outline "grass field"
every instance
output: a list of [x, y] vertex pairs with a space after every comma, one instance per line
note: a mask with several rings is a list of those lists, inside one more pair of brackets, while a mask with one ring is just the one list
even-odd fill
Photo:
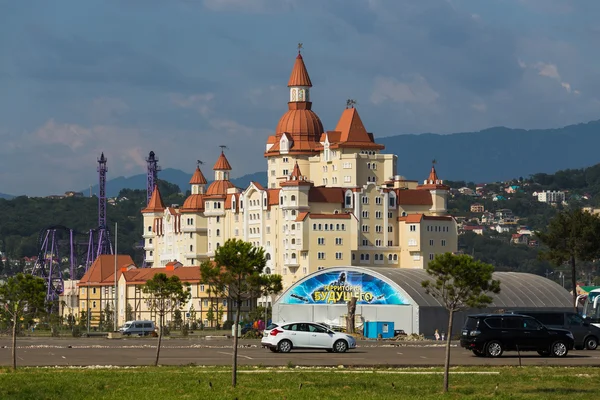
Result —
[[8, 369], [0, 369], [0, 399], [46, 400], [93, 399], [135, 400], [144, 399], [196, 399], [227, 400], [316, 399], [322, 400], [337, 399], [382, 399], [393, 398], [426, 400], [442, 398], [455, 399], [562, 399], [573, 396], [595, 398], [600, 391], [600, 369], [544, 367], [464, 368], [451, 369], [450, 392], [444, 396], [441, 392], [443, 376], [440, 368], [420, 369], [364, 369], [250, 368], [240, 369], [237, 388], [231, 388], [231, 374], [229, 369], [208, 367], [185, 366], [181, 367], [97, 368], [23, 368], [13, 372]]

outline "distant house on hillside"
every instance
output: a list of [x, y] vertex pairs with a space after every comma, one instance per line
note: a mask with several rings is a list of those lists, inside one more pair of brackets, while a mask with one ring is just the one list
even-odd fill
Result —
[[511, 231], [511, 226], [510, 226], [498, 224], [491, 227], [491, 229], [493, 229], [498, 233], [507, 233]]
[[68, 191], [66, 191], [64, 196], [67, 197], [82, 197], [84, 196], [82, 192]]
[[511, 240], [514, 244], [528, 244], [529, 235], [520, 234], [516, 233], [518, 234], [513, 234]]
[[464, 195], [472, 196], [476, 195], [476, 192], [472, 189], [468, 187], [463, 187], [458, 189], [459, 192]]
[[513, 194], [511, 193], [516, 193], [520, 191], [520, 186], [516, 185], [513, 185], [509, 186], [504, 189], [506, 193]]
[[492, 200], [495, 201], [502, 201], [506, 200], [506, 197], [505, 197], [501, 195], [495, 195]]
[[513, 213], [510, 209], [500, 209], [496, 211], [495, 216], [498, 221], [499, 224], [514, 224], [515, 222], [515, 217]]
[[471, 232], [475, 233], [479, 235], [483, 235], [484, 229], [485, 231], [485, 226], [477, 225], [466, 225], [461, 228], [462, 232], [459, 233], [462, 233]]
[[475, 203], [470, 206], [470, 211], [474, 213], [483, 213], [485, 209], [483, 205], [479, 203]]

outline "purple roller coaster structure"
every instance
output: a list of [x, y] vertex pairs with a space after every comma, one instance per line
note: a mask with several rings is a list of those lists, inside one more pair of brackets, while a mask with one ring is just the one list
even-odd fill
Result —
[[[38, 246], [39, 250], [38, 257], [32, 269], [32, 274], [44, 278], [47, 283], [47, 292], [46, 297], [48, 302], [54, 303], [62, 292], [64, 288], [63, 271], [62, 263], [63, 259], [69, 257], [69, 271], [70, 279], [79, 279], [89, 268], [100, 254], [114, 254], [107, 222], [106, 209], [107, 211], [106, 185], [107, 160], [103, 152], [98, 160], [99, 185], [98, 206], [98, 228], [89, 230], [89, 237], [87, 243], [82, 241], [81, 237], [86, 235], [61, 225], [49, 226], [41, 231], [38, 238]], [[60, 253], [65, 251], [68, 243], [68, 256]], [[79, 267], [84, 265], [84, 271]], [[83, 252], [82, 248], [87, 248]]]

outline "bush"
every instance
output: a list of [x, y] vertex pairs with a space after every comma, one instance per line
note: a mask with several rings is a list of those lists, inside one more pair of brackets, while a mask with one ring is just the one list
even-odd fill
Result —
[[241, 338], [246, 339], [258, 339], [262, 338], [262, 334], [260, 331], [253, 329], [251, 329], [241, 336]]
[[81, 335], [81, 331], [79, 326], [78, 325], [74, 325], [72, 328], [72, 336], [75, 337], [80, 337]]
[[224, 322], [223, 327], [224, 330], [231, 330], [232, 327], [234, 323], [234, 321], [228, 320]]
[[182, 327], [181, 332], [182, 336], [187, 336], [189, 335], [189, 331], [188, 326], [187, 324], [183, 324]]

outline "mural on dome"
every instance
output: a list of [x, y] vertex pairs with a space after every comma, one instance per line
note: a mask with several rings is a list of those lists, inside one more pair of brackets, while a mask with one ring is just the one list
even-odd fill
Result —
[[333, 272], [326, 272], [312, 277], [292, 287], [284, 296], [281, 302], [283, 304], [347, 304], [354, 295], [357, 299], [357, 305], [404, 305], [411, 304], [400, 293], [389, 284], [378, 278], [364, 273], [352, 271], [339, 271]]

